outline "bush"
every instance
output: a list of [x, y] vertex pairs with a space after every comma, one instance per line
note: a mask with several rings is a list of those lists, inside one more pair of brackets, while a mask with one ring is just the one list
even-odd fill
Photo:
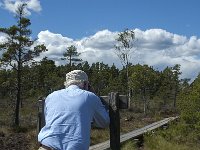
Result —
[[181, 93], [178, 97], [178, 104], [181, 116], [181, 122], [184, 124], [193, 131], [200, 133], [200, 76], [198, 76], [198, 77], [193, 83], [189, 89], [186, 89], [183, 91]]
[[200, 149], [200, 96], [200, 76], [198, 76], [198, 78], [193, 82], [189, 88], [185, 89], [181, 92], [180, 93], [177, 98], [178, 105], [178, 109], [180, 114], [180, 122], [177, 123], [179, 124], [171, 124], [169, 129], [164, 131], [159, 131], [155, 133], [157, 134], [152, 135], [152, 134], [145, 136], [145, 142], [144, 146], [145, 146], [144, 150], [161, 150], [159, 149], [166, 150], [195, 150]]

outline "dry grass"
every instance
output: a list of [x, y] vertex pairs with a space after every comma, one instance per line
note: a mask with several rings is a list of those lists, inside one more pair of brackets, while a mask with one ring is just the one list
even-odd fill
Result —
[[103, 142], [107, 140], [109, 140], [110, 136], [109, 134], [109, 130], [107, 129], [103, 129], [93, 128], [91, 131], [91, 145], [93, 145]]

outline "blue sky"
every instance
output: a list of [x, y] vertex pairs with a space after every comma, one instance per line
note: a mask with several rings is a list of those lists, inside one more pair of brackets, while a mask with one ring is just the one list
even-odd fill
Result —
[[[200, 28], [200, 18], [199, 20], [200, 10], [199, 8], [200, 4], [200, 0], [61, 0], [57, 1], [49, 0], [41, 0], [40, 3], [42, 9], [39, 13], [33, 11], [30, 17], [32, 23], [31, 28], [33, 32], [33, 36], [37, 36], [38, 33], [43, 30], [47, 30], [77, 39], [86, 36], [91, 35], [95, 33], [100, 30], [107, 29], [111, 31], [121, 31], [126, 28], [131, 28], [129, 29], [138, 28], [144, 30], [154, 28], [160, 28], [168, 31], [174, 33], [182, 35], [189, 36], [195, 35], [199, 37], [200, 33], [199, 26]], [[8, 26], [14, 23], [13, 15], [6, 10], [2, 8], [0, 10], [0, 22], [1, 26]], [[3, 4], [4, 1], [1, 0]]]
[[[200, 71], [200, 21], [199, 17], [200, 13], [200, 0], [60, 0], [56, 1], [50, 0], [0, 0], [0, 27], [8, 27], [15, 24], [14, 13], [14, 8], [21, 2], [27, 2], [28, 6], [27, 13], [27, 17], [31, 19], [32, 38], [38, 38], [37, 42], [45, 44], [49, 50], [38, 58], [39, 59], [45, 56], [56, 61], [56, 65], [67, 63], [61, 61], [60, 58], [67, 47], [73, 44], [81, 54], [82, 59], [92, 63], [97, 61], [106, 63], [110, 65], [114, 64], [120, 68], [122, 66], [114, 51], [114, 46], [117, 34], [127, 28], [134, 30], [138, 41], [132, 51], [133, 51], [131, 62], [134, 64], [138, 63], [151, 65], [158, 69], [162, 69], [168, 66], [172, 66], [176, 64], [181, 64], [182, 78], [189, 78], [194, 79]], [[4, 38], [4, 35], [0, 35], [0, 40]]]

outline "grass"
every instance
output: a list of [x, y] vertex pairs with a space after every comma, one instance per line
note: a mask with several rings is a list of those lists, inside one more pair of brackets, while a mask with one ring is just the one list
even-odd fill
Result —
[[110, 134], [109, 135], [109, 130], [107, 129], [103, 129], [93, 128], [91, 131], [91, 139], [90, 137], [91, 140], [90, 145], [94, 145], [105, 141], [108, 140], [109, 140]]
[[187, 125], [183, 124], [185, 123], [180, 121], [178, 122], [172, 122], [167, 130], [161, 130], [161, 129], [153, 133], [149, 133], [145, 135], [144, 141], [144, 150], [161, 150], [159, 149], [166, 150], [200, 150], [200, 144], [199, 131], [194, 129], [190, 130], [188, 130]]
[[128, 140], [128, 141], [122, 144], [121, 146], [121, 150], [137, 150], [136, 141], [130, 140]]
[[144, 150], [192, 150], [190, 149], [195, 150], [199, 150], [200, 148], [193, 146], [195, 147], [191, 147], [186, 145], [182, 143], [177, 143], [172, 141], [168, 141], [163, 137], [159, 135], [155, 135], [157, 136], [154, 136], [146, 138], [145, 137]]

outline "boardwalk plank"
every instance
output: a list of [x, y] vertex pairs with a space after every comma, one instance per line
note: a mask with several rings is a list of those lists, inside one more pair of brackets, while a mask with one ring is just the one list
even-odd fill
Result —
[[[120, 143], [121, 143], [128, 140], [132, 138], [135, 138], [147, 132], [151, 131], [164, 125], [172, 121], [177, 119], [179, 117], [168, 117], [170, 118], [166, 118], [162, 120], [151, 124], [139, 129], [131, 131], [131, 132], [124, 134], [120, 136]], [[110, 146], [110, 140], [109, 140], [105, 141], [105, 142], [90, 146], [89, 150], [105, 150], [109, 148]]]

